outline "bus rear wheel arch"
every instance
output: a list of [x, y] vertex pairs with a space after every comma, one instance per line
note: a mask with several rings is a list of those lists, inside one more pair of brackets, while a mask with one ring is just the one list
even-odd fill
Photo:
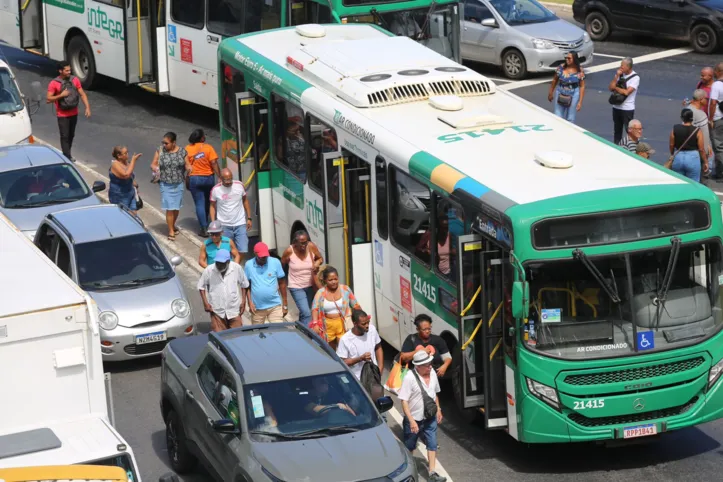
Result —
[[72, 70], [72, 74], [77, 77], [84, 89], [91, 89], [96, 83], [98, 77], [96, 67], [94, 55], [89, 43], [85, 36], [81, 33], [75, 33], [69, 32], [69, 36], [66, 48], [65, 57], [70, 64]]

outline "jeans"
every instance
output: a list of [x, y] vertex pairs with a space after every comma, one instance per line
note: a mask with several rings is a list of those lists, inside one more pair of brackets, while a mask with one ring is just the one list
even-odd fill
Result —
[[679, 151], [675, 157], [672, 166], [672, 170], [689, 178], [698, 182], [700, 182], [701, 168], [700, 154], [696, 150], [688, 151]]
[[316, 293], [316, 288], [312, 286], [305, 288], [289, 288], [290, 293], [299, 311], [299, 322], [308, 328], [311, 320], [311, 311], [310, 307]]
[[718, 120], [714, 121], [714, 126], [710, 133], [711, 135], [712, 146], [714, 153], [714, 159], [713, 166], [710, 167], [711, 171], [714, 172], [716, 177], [723, 175], [723, 118]]
[[614, 142], [617, 146], [619, 144], [622, 138], [623, 132], [627, 131], [628, 124], [634, 117], [634, 110], [625, 110], [613, 108], [614, 138]]
[[246, 227], [246, 224], [235, 226], [223, 226], [223, 235], [233, 240], [239, 253], [243, 254], [248, 252], [248, 239]]
[[206, 229], [209, 223], [210, 193], [215, 184], [215, 177], [213, 174], [206, 176], [191, 176], [189, 179], [189, 189], [192, 195], [194, 201], [197, 218], [201, 229]]
[[58, 117], [57, 120], [59, 129], [60, 137], [61, 149], [63, 153], [68, 159], [72, 159], [71, 152], [73, 142], [78, 118], [75, 114], [74, 116], [64, 117]]
[[580, 88], [576, 88], [571, 91], [566, 90], [567, 93], [572, 92], [572, 101], [570, 105], [566, 107], [558, 104], [558, 97], [560, 93], [559, 89], [555, 89], [553, 100], [554, 110], [554, 114], [572, 123], [575, 123], [577, 108], [580, 96]]
[[415, 434], [411, 432], [411, 427], [407, 417], [404, 417], [403, 422], [403, 433], [404, 443], [407, 449], [412, 453], [416, 447], [419, 437], [421, 436], [428, 451], [437, 451], [438, 446], [437, 441], [437, 421], [436, 416], [422, 421], [417, 421], [419, 431]]

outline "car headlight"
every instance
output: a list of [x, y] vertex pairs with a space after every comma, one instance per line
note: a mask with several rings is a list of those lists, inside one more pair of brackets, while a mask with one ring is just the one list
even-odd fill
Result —
[[538, 398], [556, 409], [560, 408], [559, 398], [555, 389], [543, 384], [528, 378], [526, 378], [528, 388], [531, 393]]
[[407, 470], [408, 466], [408, 458], [406, 454], [406, 452], [404, 456], [404, 461], [402, 465], [401, 465], [391, 473], [389, 474], [388, 474], [387, 478], [393, 480], [397, 477], [404, 473]]
[[402, 205], [406, 208], [412, 210], [417, 210], [418, 208], [414, 201], [414, 197], [409, 191], [402, 187], [400, 187], [399, 200]]
[[99, 324], [103, 329], [108, 330], [112, 330], [117, 327], [119, 321], [117, 316], [114, 312], [110, 311], [106, 311], [99, 314]]
[[173, 312], [175, 316], [181, 318], [185, 318], [189, 316], [190, 312], [190, 308], [188, 303], [184, 299], [180, 299], [180, 298], [173, 301], [171, 306]]
[[720, 377], [723, 372], [723, 359], [717, 363], [710, 369], [709, 373], [708, 384], [709, 389]]
[[554, 48], [554, 44], [551, 41], [543, 39], [532, 39], [532, 43], [534, 48], [537, 49], [550, 49]]
[[583, 39], [585, 43], [587, 43], [591, 42], [591, 39], [588, 33], [585, 31], [583, 34]]

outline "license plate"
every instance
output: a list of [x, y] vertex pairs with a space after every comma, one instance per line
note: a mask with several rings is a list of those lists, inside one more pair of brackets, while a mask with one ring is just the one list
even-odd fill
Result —
[[166, 332], [155, 332], [153, 333], [145, 334], [136, 336], [135, 341], [136, 339], [136, 345], [140, 345], [162, 341], [165, 341], [167, 338]]
[[624, 439], [634, 438], [639, 437], [648, 436], [657, 434], [657, 424], [646, 424], [632, 427], [628, 427], [624, 428]]

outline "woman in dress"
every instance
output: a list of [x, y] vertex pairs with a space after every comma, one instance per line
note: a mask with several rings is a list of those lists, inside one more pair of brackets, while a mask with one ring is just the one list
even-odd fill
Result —
[[179, 212], [183, 204], [183, 199], [185, 178], [191, 170], [186, 150], [176, 144], [177, 137], [175, 133], [169, 132], [164, 135], [161, 147], [156, 152], [150, 168], [159, 171], [159, 175], [161, 198], [161, 208], [166, 211], [166, 220], [169, 232], [168, 240], [175, 241], [175, 236], [179, 229], [176, 225]]
[[555, 115], [567, 120], [572, 123], [575, 123], [576, 114], [581, 108], [585, 93], [585, 76], [581, 66], [577, 52], [568, 52], [565, 56], [565, 62], [556, 69], [548, 95], [548, 101], [553, 102]]
[[311, 305], [317, 290], [316, 278], [323, 259], [316, 245], [310, 241], [307, 232], [302, 229], [294, 233], [293, 242], [283, 253], [281, 259], [281, 264], [288, 267], [288, 288], [299, 311], [299, 321], [308, 327], [311, 320]]
[[329, 265], [320, 272], [320, 279], [322, 286], [317, 292], [313, 301], [311, 314], [312, 318], [310, 328], [314, 329], [320, 336], [325, 337], [332, 349], [337, 350], [339, 340], [346, 331], [345, 318], [351, 315], [352, 309], [362, 309], [350, 288], [346, 285], [340, 284], [337, 270]]
[[109, 203], [122, 205], [129, 209], [133, 214], [137, 214], [136, 190], [138, 186], [135, 180], [134, 170], [136, 165], [137, 160], [141, 157], [140, 153], [134, 154], [129, 163], [128, 149], [124, 146], [115, 146], [112, 151], [113, 160], [109, 169]]

